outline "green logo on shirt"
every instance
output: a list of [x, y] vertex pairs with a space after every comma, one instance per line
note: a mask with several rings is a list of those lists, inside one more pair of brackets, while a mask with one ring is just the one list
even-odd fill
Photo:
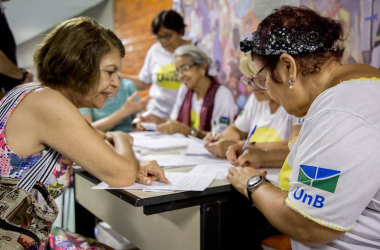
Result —
[[318, 167], [304, 165], [300, 165], [300, 169], [298, 177], [298, 181], [306, 185], [314, 187], [331, 193], [334, 193], [336, 189], [337, 184], [341, 171], [334, 170]]

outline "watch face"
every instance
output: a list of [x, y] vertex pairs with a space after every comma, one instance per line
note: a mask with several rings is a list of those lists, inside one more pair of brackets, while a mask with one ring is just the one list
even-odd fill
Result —
[[247, 184], [247, 188], [251, 189], [251, 190], [255, 188], [261, 181], [263, 177], [260, 175], [256, 175], [252, 177], [248, 180]]

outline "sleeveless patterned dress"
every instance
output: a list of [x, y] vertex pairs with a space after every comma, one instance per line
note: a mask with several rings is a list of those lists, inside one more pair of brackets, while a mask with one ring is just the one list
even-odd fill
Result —
[[[5, 131], [6, 125], [9, 118], [13, 111], [24, 97], [29, 93], [37, 89], [46, 88], [42, 86], [20, 85], [11, 90], [0, 102], [1, 105], [4, 102], [8, 102], [7, 105], [12, 105], [8, 112], [0, 123], [0, 176], [20, 179], [28, 173], [37, 162], [41, 158], [47, 153], [48, 149], [42, 151], [30, 156], [24, 157], [19, 155], [12, 150], [7, 143]], [[65, 250], [90, 249], [88, 250], [107, 249], [112, 249], [94, 240], [65, 230], [57, 227], [53, 227], [49, 239], [49, 246], [47, 249]], [[67, 188], [69, 186], [72, 172], [72, 166], [73, 162], [68, 159], [64, 156], [60, 155], [59, 159], [48, 179], [45, 185], [50, 194], [55, 198], [59, 197]], [[39, 205], [43, 208], [46, 207], [46, 201], [42, 198], [36, 197]]]

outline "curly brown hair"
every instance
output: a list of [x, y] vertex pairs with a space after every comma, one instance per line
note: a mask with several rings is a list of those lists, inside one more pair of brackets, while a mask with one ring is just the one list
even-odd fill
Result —
[[44, 85], [52, 87], [57, 86], [68, 88], [83, 94], [88, 93], [98, 85], [100, 76], [100, 63], [103, 57], [115, 48], [120, 52], [120, 56], [124, 58], [125, 52], [123, 44], [117, 36], [110, 30], [97, 23], [94, 19], [87, 17], [79, 17], [71, 19], [60, 24], [49, 34], [45, 38], [38, 48], [34, 55], [34, 60], [37, 70], [37, 75], [39, 79]]
[[[297, 32], [296, 36], [304, 39], [312, 32], [317, 32], [319, 35], [317, 39], [319, 43], [323, 43], [325, 48], [334, 48], [334, 50], [329, 50], [310, 53], [302, 53], [293, 55], [289, 53], [300, 65], [300, 70], [303, 75], [319, 73], [323, 64], [330, 59], [340, 62], [343, 55], [344, 49], [342, 45], [343, 40], [343, 32], [341, 24], [337, 21], [330, 18], [323, 17], [318, 13], [305, 6], [297, 7], [285, 5], [278, 9], [274, 9], [271, 14], [266, 17], [258, 26], [257, 33], [261, 45], [269, 44], [268, 32], [280, 28], [286, 28], [293, 32]], [[273, 80], [277, 81], [275, 75], [274, 69], [279, 59], [280, 55], [260, 55], [252, 52], [252, 57], [258, 58], [263, 64], [263, 65], [268, 64]]]

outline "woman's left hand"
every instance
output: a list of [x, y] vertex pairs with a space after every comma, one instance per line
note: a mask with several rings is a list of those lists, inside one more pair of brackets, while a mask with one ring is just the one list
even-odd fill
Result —
[[190, 134], [191, 130], [191, 128], [183, 123], [177, 121], [171, 120], [167, 120], [166, 122], [161, 124], [157, 126], [156, 130], [162, 133], [167, 134], [171, 134], [180, 133], [187, 136], [188, 135]]
[[169, 184], [170, 182], [165, 176], [163, 169], [160, 167], [156, 161], [150, 161], [148, 162], [140, 162], [140, 167], [139, 171], [137, 175], [136, 182], [138, 182], [147, 185], [151, 185], [153, 180], [154, 181], [161, 180], [162, 182], [167, 183]]
[[223, 159], [225, 159], [227, 158], [226, 153], [229, 147], [239, 142], [240, 141], [234, 140], [232, 140], [222, 139], [215, 142], [212, 142], [205, 145], [205, 147], [208, 151], [217, 156]]
[[266, 176], [267, 172], [265, 171], [261, 172], [256, 169], [248, 167], [242, 168], [244, 167], [231, 167], [228, 172], [227, 179], [233, 186], [233, 187], [248, 198], [247, 190], [246, 188], [247, 182], [252, 176], [257, 175], [261, 175]]

